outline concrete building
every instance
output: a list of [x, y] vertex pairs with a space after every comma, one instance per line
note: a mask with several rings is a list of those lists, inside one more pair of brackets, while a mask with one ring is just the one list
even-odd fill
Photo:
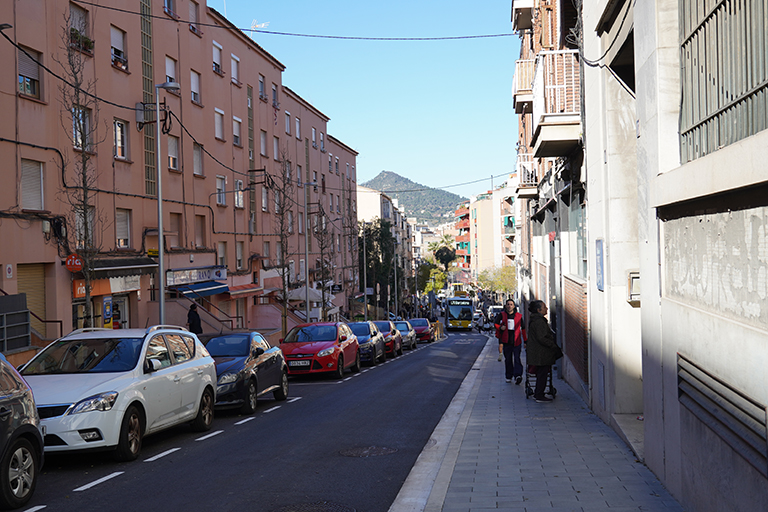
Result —
[[496, 263], [495, 259], [496, 251], [495, 242], [500, 241], [498, 234], [500, 214], [499, 204], [494, 201], [494, 193], [490, 191], [470, 198], [469, 207], [469, 242], [472, 253], [470, 264], [471, 282], [476, 284], [479, 273], [486, 269], [494, 267]]
[[456, 232], [455, 239], [455, 245], [456, 259], [453, 264], [458, 270], [455, 276], [456, 281], [467, 284], [471, 281], [471, 269], [472, 249], [470, 241], [470, 216], [469, 201], [459, 205], [454, 213], [455, 225]]
[[[47, 2], [14, 2], [5, 32], [15, 44], [2, 53], [4, 76], [0, 106], [8, 115], [1, 125], [3, 172], [11, 185], [0, 192], [3, 218], [3, 237], [23, 242], [0, 247], [4, 270], [0, 288], [10, 294], [25, 293], [30, 310], [41, 319], [32, 321], [33, 336], [45, 341], [86, 323], [97, 326], [138, 327], [158, 322], [158, 179], [154, 84], [177, 82], [179, 92], [160, 89], [162, 131], [160, 141], [167, 323], [184, 325], [190, 300], [200, 302], [204, 330], [241, 326], [271, 333], [282, 327], [275, 299], [281, 280], [274, 268], [293, 263], [289, 287], [303, 286], [305, 224], [321, 217], [342, 216], [338, 209], [355, 198], [355, 151], [327, 135], [327, 117], [281, 83], [284, 65], [214, 10], [194, 1], [118, 1], [106, 6], [57, 1]], [[59, 90], [62, 82], [44, 69], [66, 61], [72, 55], [85, 82], [94, 81], [90, 94], [64, 98]], [[347, 269], [339, 246], [352, 246], [353, 238], [339, 227], [334, 251], [324, 264]], [[85, 319], [84, 271], [91, 275], [92, 318]], [[71, 272], [63, 264], [76, 253], [87, 254], [85, 270]], [[274, 226], [281, 215], [291, 226], [286, 248]], [[86, 202], [74, 204], [72, 198], [83, 191], [78, 168], [87, 168]], [[294, 186], [291, 195], [276, 194], [286, 173]], [[303, 309], [298, 299], [289, 315], [289, 323], [303, 320]], [[303, 180], [317, 182], [310, 190], [305, 210]], [[318, 260], [317, 244], [310, 240], [310, 260]], [[344, 286], [334, 299], [339, 305], [347, 302]], [[141, 11], [140, 15], [126, 15], [118, 10]]]

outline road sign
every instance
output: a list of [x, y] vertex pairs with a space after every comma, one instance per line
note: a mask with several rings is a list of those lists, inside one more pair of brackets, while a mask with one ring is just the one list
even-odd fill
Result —
[[374, 289], [372, 287], [368, 287], [367, 289], [366, 287], [366, 295], [370, 295], [370, 296], [374, 295]]
[[78, 255], [74, 254], [68, 256], [65, 264], [67, 269], [71, 272], [80, 272], [82, 269], [82, 262]]

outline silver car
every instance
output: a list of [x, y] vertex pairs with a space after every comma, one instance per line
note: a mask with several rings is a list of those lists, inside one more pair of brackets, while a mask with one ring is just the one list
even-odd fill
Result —
[[402, 338], [402, 345], [404, 348], [408, 348], [412, 350], [417, 347], [416, 334], [414, 329], [411, 324], [407, 321], [394, 321], [395, 326], [401, 334]]

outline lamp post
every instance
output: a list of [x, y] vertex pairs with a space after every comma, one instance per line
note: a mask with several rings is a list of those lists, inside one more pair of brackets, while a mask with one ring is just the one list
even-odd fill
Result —
[[172, 82], [163, 82], [165, 83], [155, 85], [156, 109], [156, 117], [155, 121], [156, 125], [157, 151], [157, 164], [156, 168], [157, 184], [158, 236], [158, 270], [159, 292], [159, 324], [165, 324], [165, 276], [164, 253], [163, 220], [162, 195], [161, 148], [160, 136], [161, 132], [160, 125], [160, 114], [159, 89], [163, 89], [177, 91], [180, 87], [178, 83]]
[[366, 229], [367, 223], [363, 222], [363, 230], [364, 266], [363, 270], [364, 278], [364, 318], [367, 323], [368, 320], [368, 312], [367, 307], [368, 303], [367, 296], [367, 261], [366, 238]]

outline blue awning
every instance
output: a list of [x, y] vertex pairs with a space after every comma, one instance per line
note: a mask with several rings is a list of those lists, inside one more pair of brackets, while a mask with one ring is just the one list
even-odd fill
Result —
[[186, 296], [193, 299], [197, 297], [203, 297], [228, 292], [229, 289], [227, 284], [214, 281], [204, 281], [206, 282], [195, 283], [179, 286], [175, 288], [177, 292], [181, 293]]

